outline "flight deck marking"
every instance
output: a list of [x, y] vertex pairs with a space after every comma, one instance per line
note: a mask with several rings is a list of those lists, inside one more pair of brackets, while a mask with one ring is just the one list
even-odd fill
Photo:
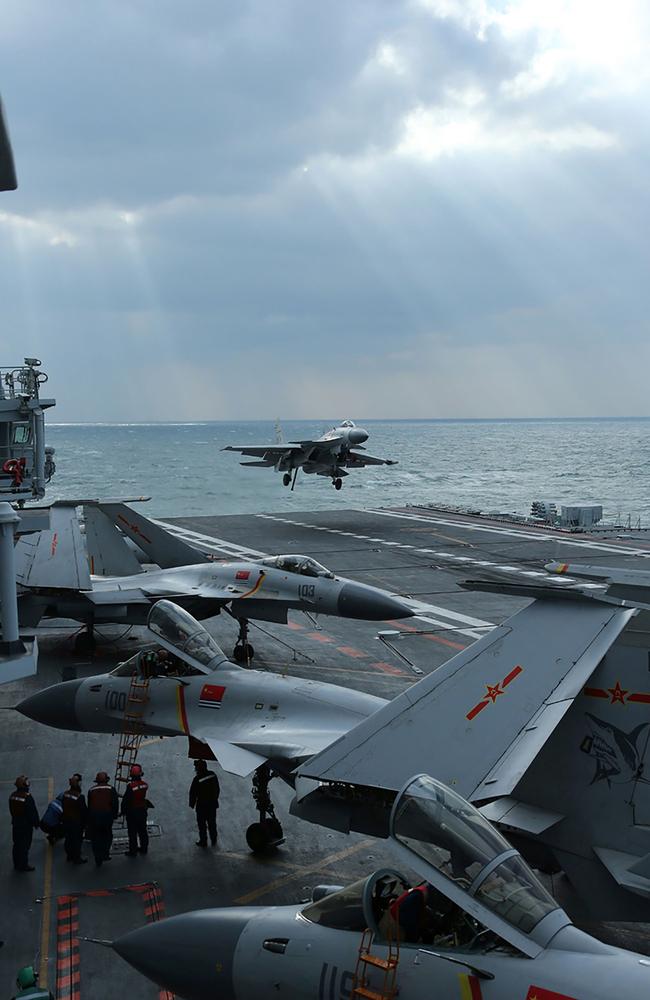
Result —
[[[53, 863], [53, 844], [48, 842], [46, 848], [43, 891], [43, 907], [41, 927], [41, 952], [39, 976], [41, 988], [46, 989], [48, 984], [49, 947], [51, 916], [51, 898]], [[48, 776], [48, 783], [47, 802], [53, 801], [54, 796], [54, 776]]]
[[636, 549], [624, 548], [586, 540], [570, 539], [554, 534], [541, 533], [525, 529], [507, 528], [500, 526], [491, 526], [431, 516], [408, 514], [370, 508], [368, 509], [357, 509], [359, 513], [376, 515], [426, 523], [442, 524], [478, 532], [500, 534], [513, 537], [545, 541], [554, 541], [560, 544], [569, 545], [617, 554], [632, 554], [650, 559], [650, 551], [646, 549]]
[[505, 688], [524, 671], [520, 665], [516, 665], [513, 669], [503, 680], [494, 685], [490, 685], [486, 683], [486, 691], [482, 700], [477, 703], [466, 715], [466, 720], [471, 721], [485, 708], [496, 701], [499, 696], [505, 694]]
[[295, 879], [314, 872], [320, 872], [337, 862], [342, 860], [361, 850], [366, 849], [377, 842], [372, 839], [366, 839], [352, 846], [320, 859], [309, 865], [296, 867], [291, 873], [277, 878], [270, 882], [244, 895], [234, 899], [233, 903], [239, 905], [246, 905], [280, 887], [289, 883]]

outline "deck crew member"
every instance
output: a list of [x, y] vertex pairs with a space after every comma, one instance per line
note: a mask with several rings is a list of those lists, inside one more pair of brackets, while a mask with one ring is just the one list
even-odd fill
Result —
[[110, 859], [110, 850], [113, 838], [113, 823], [119, 813], [119, 800], [115, 789], [110, 785], [108, 774], [104, 771], [99, 771], [95, 779], [96, 783], [89, 789], [87, 802], [88, 814], [88, 828], [94, 856], [97, 867], [101, 866], [103, 862]]
[[9, 808], [12, 821], [13, 849], [13, 865], [15, 870], [25, 872], [34, 871], [34, 867], [29, 864], [29, 850], [32, 842], [33, 831], [40, 826], [38, 813], [35, 803], [30, 791], [29, 778], [23, 774], [16, 778], [15, 789], [11, 794], [9, 800]]
[[147, 813], [150, 804], [147, 798], [148, 784], [144, 779], [142, 766], [136, 763], [130, 767], [130, 779], [122, 799], [121, 812], [126, 819], [129, 841], [128, 857], [136, 857], [139, 851], [142, 855], [147, 853], [149, 840], [147, 829]]
[[69, 779], [69, 787], [63, 794], [62, 798], [64, 835], [65, 839], [64, 844], [68, 861], [77, 865], [86, 863], [87, 859], [81, 855], [83, 836], [87, 814], [86, 801], [81, 789], [82, 775], [75, 772]]
[[16, 981], [18, 989], [12, 1000], [22, 1000], [22, 998], [31, 998], [31, 1000], [54, 1000], [53, 995], [49, 990], [42, 988], [38, 985], [38, 975], [32, 966], [26, 966], [19, 970]]
[[199, 834], [199, 839], [195, 844], [200, 847], [207, 847], [207, 836], [209, 831], [212, 846], [216, 846], [217, 838], [216, 813], [218, 806], [220, 790], [219, 782], [216, 773], [208, 768], [205, 760], [200, 759], [193, 761], [196, 773], [189, 790], [189, 806], [196, 809], [196, 816]]

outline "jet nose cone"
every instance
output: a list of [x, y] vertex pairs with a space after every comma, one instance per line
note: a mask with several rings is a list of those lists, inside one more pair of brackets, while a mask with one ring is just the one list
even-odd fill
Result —
[[362, 584], [348, 583], [342, 587], [338, 601], [338, 614], [343, 617], [358, 619], [379, 621], [406, 618], [413, 616], [415, 612], [402, 601], [388, 594]]
[[246, 908], [231, 908], [194, 911], [150, 924], [129, 933], [112, 943], [114, 950], [134, 968], [159, 986], [187, 1000], [204, 1000], [209, 996], [221, 1000], [235, 1000], [233, 980], [233, 962], [235, 950], [243, 929], [251, 918], [251, 910]]
[[79, 679], [60, 683], [40, 691], [26, 698], [16, 706], [16, 710], [37, 722], [60, 729], [81, 730], [75, 709], [76, 695], [83, 681]]
[[368, 432], [362, 428], [355, 428], [349, 431], [349, 440], [352, 445], [360, 445], [366, 442], [369, 436]]

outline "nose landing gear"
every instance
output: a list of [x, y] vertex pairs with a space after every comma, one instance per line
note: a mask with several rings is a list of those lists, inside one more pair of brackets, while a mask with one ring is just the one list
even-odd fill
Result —
[[291, 481], [291, 477], [290, 473], [284, 473], [282, 481], [284, 486], [287, 487], [290, 485]]
[[233, 649], [233, 659], [238, 663], [250, 663], [254, 656], [254, 648], [248, 640], [248, 632], [249, 628], [247, 619], [238, 619], [239, 625], [239, 633], [237, 641]]
[[282, 827], [275, 815], [274, 808], [268, 790], [269, 783], [274, 775], [268, 764], [264, 764], [253, 773], [252, 792], [259, 814], [259, 821], [250, 825], [246, 832], [246, 839], [249, 847], [253, 853], [261, 853], [279, 846], [285, 841]]

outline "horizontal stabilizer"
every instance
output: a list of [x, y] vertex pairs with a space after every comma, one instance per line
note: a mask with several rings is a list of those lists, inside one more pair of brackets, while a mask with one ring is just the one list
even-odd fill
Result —
[[137, 557], [115, 525], [97, 505], [84, 506], [85, 536], [91, 574], [105, 576], [129, 576], [143, 572]]
[[[398, 790], [415, 773], [429, 772], [468, 799], [498, 796], [526, 769], [591, 674], [634, 612], [597, 602], [537, 601], [517, 613], [410, 688], [301, 767], [298, 775], [319, 780]], [[485, 782], [494, 779], [494, 789], [482, 791]]]
[[99, 508], [122, 532], [144, 551], [151, 561], [164, 569], [201, 563], [209, 561], [205, 554], [125, 504], [100, 503]]
[[90, 591], [91, 583], [87, 556], [75, 507], [56, 504], [50, 509], [50, 529], [21, 536], [15, 546], [17, 583], [28, 588], [41, 588]]
[[561, 814], [519, 801], [511, 796], [504, 796], [480, 808], [480, 812], [490, 821], [528, 835], [538, 836], [564, 818]]
[[650, 855], [640, 856], [597, 846], [593, 846], [593, 850], [613, 878], [620, 886], [646, 898], [650, 896]]

